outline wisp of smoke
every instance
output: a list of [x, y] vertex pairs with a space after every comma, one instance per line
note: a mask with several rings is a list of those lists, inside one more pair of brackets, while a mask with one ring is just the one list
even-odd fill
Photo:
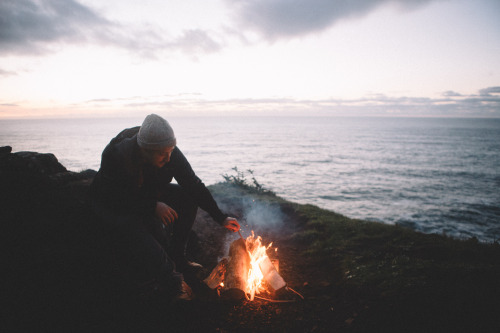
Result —
[[270, 229], [280, 228], [283, 224], [284, 216], [279, 206], [263, 202], [247, 199], [243, 206], [243, 221], [248, 228], [249, 233], [252, 229], [256, 232], [261, 231], [267, 231]]
[[[255, 200], [248, 198], [241, 198], [241, 202], [237, 205], [241, 208], [241, 216], [237, 217], [241, 227], [241, 233], [244, 238], [248, 237], [253, 230], [256, 235], [262, 235], [262, 233], [271, 231], [272, 230], [276, 230], [284, 226], [284, 222], [285, 216], [279, 205]], [[224, 254], [228, 254], [230, 244], [239, 236], [238, 232], [233, 235], [227, 234], [224, 246]]]

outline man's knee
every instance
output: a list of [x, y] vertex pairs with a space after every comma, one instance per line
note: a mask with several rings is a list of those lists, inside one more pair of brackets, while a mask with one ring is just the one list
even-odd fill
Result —
[[183, 215], [189, 218], [196, 216], [198, 206], [194, 199], [178, 184], [169, 184], [164, 190], [160, 197], [160, 201], [161, 201], [172, 207], [180, 216]]

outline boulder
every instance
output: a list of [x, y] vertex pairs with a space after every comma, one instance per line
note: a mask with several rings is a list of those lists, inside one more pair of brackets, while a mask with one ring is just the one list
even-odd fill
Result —
[[25, 151], [11, 153], [12, 149], [9, 145], [5, 147], [0, 147], [0, 175], [4, 177], [10, 174], [30, 173], [40, 175], [51, 175], [62, 172], [67, 172], [67, 169], [63, 165], [59, 163], [56, 157], [50, 153], [41, 153]]

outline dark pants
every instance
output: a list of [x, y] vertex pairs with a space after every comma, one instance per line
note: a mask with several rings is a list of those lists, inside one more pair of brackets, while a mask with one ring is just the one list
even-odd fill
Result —
[[160, 201], [165, 203], [174, 209], [178, 215], [178, 219], [168, 226], [164, 226], [158, 219], [155, 219], [155, 230], [153, 234], [160, 244], [164, 244], [164, 248], [172, 259], [180, 266], [185, 259], [185, 252], [188, 239], [196, 217], [198, 206], [184, 190], [178, 184], [169, 184], [160, 196]]
[[95, 202], [92, 203], [93, 210], [100, 217], [105, 231], [112, 244], [113, 254], [116, 258], [118, 270], [137, 286], [158, 283], [162, 290], [178, 291], [183, 278], [176, 270], [174, 259], [178, 263], [184, 259], [186, 244], [197, 213], [197, 205], [178, 184], [169, 184], [164, 190], [160, 197], [160, 201], [164, 202], [177, 212], [179, 218], [166, 228], [157, 217], [153, 219], [140, 216], [122, 214], [110, 210]]

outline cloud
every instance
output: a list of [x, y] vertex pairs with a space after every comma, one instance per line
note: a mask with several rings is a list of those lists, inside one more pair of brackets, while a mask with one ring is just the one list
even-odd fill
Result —
[[201, 53], [211, 53], [218, 52], [222, 47], [222, 45], [213, 39], [206, 31], [199, 29], [192, 29], [183, 31], [182, 35], [169, 42], [169, 47], [181, 50], [183, 53], [195, 55]]
[[[500, 94], [499, 87], [490, 87], [479, 90], [484, 94], [458, 94], [454, 96], [434, 98], [401, 96], [396, 97], [379, 94], [372, 94], [358, 99], [313, 99], [275, 98], [257, 98], [225, 99], [213, 100], [204, 98], [202, 94], [196, 93], [168, 95], [132, 96], [109, 99], [109, 98], [94, 99], [68, 105], [52, 105], [45, 107], [34, 108], [12, 101], [0, 101], [0, 112], [3, 117], [19, 117], [68, 116], [68, 110], [71, 110], [71, 116], [107, 116], [112, 115], [124, 117], [143, 117], [150, 113], [164, 113], [170, 116], [323, 116], [392, 116], [415, 117], [469, 117], [500, 118]], [[490, 92], [486, 96], [483, 92]]]
[[130, 26], [109, 20], [99, 14], [89, 7], [85, 6], [74, 0], [0, 0], [0, 55], [37, 55], [53, 51], [59, 44], [92, 44], [115, 47], [147, 57], [155, 57], [158, 52], [165, 51], [178, 51], [189, 54], [216, 52], [221, 48], [221, 44], [215, 41], [208, 32], [199, 29], [183, 31], [180, 36], [167, 39], [166, 34], [157, 27], [149, 27], [145, 29], [138, 27]]
[[230, 26], [226, 25], [219, 33], [200, 29], [186, 29], [174, 37], [155, 26], [141, 27], [110, 20], [91, 8], [75, 0], [0, 0], [0, 55], [36, 55], [52, 52], [59, 46], [67, 44], [86, 44], [115, 47], [145, 57], [155, 58], [161, 56], [162, 52], [179, 52], [195, 57], [199, 54], [219, 52], [225, 45], [225, 38], [238, 37], [248, 42], [244, 32], [253, 31], [269, 40], [275, 40], [281, 38], [291, 38], [325, 30], [342, 20], [361, 17], [385, 4], [395, 4], [403, 10], [412, 10], [434, 0], [224, 0], [235, 18]]
[[0, 68], [0, 76], [12, 76], [17, 75], [17, 73], [12, 71], [4, 70]]
[[490, 87], [483, 89], [480, 90], [479, 93], [482, 96], [492, 96], [492, 94], [500, 94], [500, 86], [495, 86], [497, 87]]
[[358, 99], [321, 99], [315, 100], [287, 98], [253, 98], [206, 100], [199, 94], [175, 95], [138, 96], [127, 98], [92, 100], [73, 106], [77, 108], [100, 108], [104, 110], [118, 110], [122, 112], [132, 114], [141, 109], [143, 113], [154, 112], [167, 112], [172, 115], [235, 115], [306, 116], [401, 116], [452, 117], [500, 117], [500, 87], [490, 87], [479, 90], [484, 94], [473, 94], [467, 95], [456, 92], [439, 98], [417, 97], [393, 97], [381, 94], [372, 94]]
[[453, 91], [447, 91], [443, 93], [442, 96], [447, 97], [458, 97], [462, 96], [461, 94]]
[[43, 1], [21, 0], [1, 0], [0, 5], [0, 54], [34, 54], [46, 52], [49, 44], [62, 41], [71, 42], [81, 41], [90, 38], [96, 38], [96, 32], [111, 25], [111, 23], [88, 8], [73, 0], [47, 0]]
[[238, 25], [259, 33], [267, 39], [271, 40], [294, 37], [322, 31], [332, 26], [341, 20], [361, 17], [386, 4], [395, 4], [402, 10], [412, 10], [434, 0], [226, 0], [227, 5], [235, 10], [235, 18]]

